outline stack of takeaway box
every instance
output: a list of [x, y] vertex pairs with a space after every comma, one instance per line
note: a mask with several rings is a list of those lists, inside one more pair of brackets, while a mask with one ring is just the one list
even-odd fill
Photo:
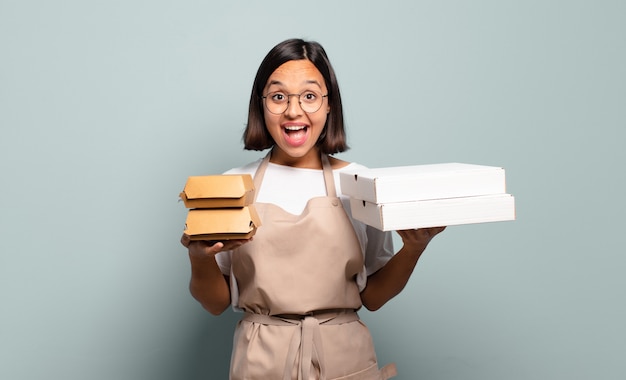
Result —
[[254, 186], [252, 178], [249, 174], [241, 175], [225, 175], [189, 176], [183, 191], [179, 195], [189, 210], [186, 218], [185, 233], [193, 240], [200, 240], [217, 241], [235, 239], [248, 239], [256, 233], [256, 229], [261, 225], [259, 217], [252, 203], [254, 199]]
[[384, 231], [515, 220], [515, 206], [514, 197], [506, 192], [505, 173], [503, 168], [489, 166], [459, 163], [443, 163], [437, 164], [376, 168], [340, 173], [341, 192], [350, 197], [351, 211], [353, 218]]

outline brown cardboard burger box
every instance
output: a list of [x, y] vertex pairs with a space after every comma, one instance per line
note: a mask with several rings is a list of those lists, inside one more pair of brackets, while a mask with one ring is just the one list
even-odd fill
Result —
[[184, 231], [193, 240], [213, 240], [248, 239], [256, 233], [256, 229], [261, 225], [260, 219], [252, 203], [254, 199], [254, 185], [250, 174], [236, 175], [221, 175], [193, 176], [189, 177], [183, 190], [179, 195], [187, 208], [189, 208]]
[[188, 211], [185, 228], [185, 233], [190, 236], [190, 240], [218, 240], [241, 239], [249, 239], [256, 233], [256, 229], [261, 225], [259, 217], [253, 205], [240, 208], [204, 209], [192, 209]]
[[179, 195], [188, 209], [203, 208], [214, 208], [243, 207], [248, 205], [253, 201], [254, 195], [254, 186], [252, 178], [249, 174], [241, 175], [227, 175], [193, 176], [189, 177], [183, 190]]

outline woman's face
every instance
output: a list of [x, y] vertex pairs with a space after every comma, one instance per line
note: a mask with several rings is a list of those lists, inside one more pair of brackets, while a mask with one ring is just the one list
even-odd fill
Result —
[[[264, 117], [266, 126], [275, 143], [271, 161], [280, 164], [301, 167], [320, 168], [319, 150], [315, 145], [324, 128], [330, 108], [328, 102], [326, 85], [323, 76], [310, 60], [292, 60], [281, 65], [270, 76], [262, 93], [267, 97], [264, 101]], [[311, 107], [304, 103], [313, 103], [316, 95], [321, 96], [321, 107], [316, 111], [311, 113]], [[286, 108], [283, 113], [277, 113], [276, 104], [274, 106], [273, 113], [268, 110], [269, 103], [285, 103]], [[302, 94], [299, 102], [298, 94]], [[303, 106], [310, 112], [305, 112]], [[283, 108], [278, 107], [278, 112]]]

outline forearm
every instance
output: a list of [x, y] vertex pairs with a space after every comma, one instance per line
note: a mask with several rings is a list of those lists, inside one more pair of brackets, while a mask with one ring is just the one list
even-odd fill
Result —
[[384, 267], [368, 277], [366, 288], [361, 293], [362, 304], [368, 309], [373, 311], [380, 309], [383, 305], [402, 291], [406, 285], [423, 251], [415, 252], [404, 247], [394, 255]]
[[369, 310], [377, 310], [403, 290], [407, 283], [420, 257], [433, 237], [443, 231], [446, 227], [434, 227], [414, 230], [401, 230], [396, 232], [401, 236], [403, 243], [403, 247], [381, 269], [368, 277], [366, 288], [361, 293], [362, 304]]
[[218, 315], [227, 309], [230, 304], [230, 292], [229, 285], [220, 270], [214, 256], [198, 258], [190, 255], [191, 267], [190, 291], [193, 297], [208, 311], [214, 315]]

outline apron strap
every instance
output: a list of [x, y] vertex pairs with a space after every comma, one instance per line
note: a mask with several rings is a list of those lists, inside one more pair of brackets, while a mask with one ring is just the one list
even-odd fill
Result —
[[295, 331], [290, 341], [287, 358], [283, 375], [283, 380], [291, 380], [292, 371], [295, 364], [297, 354], [299, 357], [298, 380], [308, 380], [310, 376], [311, 366], [317, 366], [320, 371], [320, 379], [326, 379], [325, 366], [320, 328], [321, 325], [334, 325], [358, 321], [359, 319], [358, 315], [355, 311], [351, 311], [329, 312], [325, 312], [308, 315], [297, 318], [272, 316], [252, 313], [246, 313], [242, 320], [266, 325], [287, 326], [300, 326], [299, 331]]
[[326, 192], [328, 197], [333, 197], [333, 198], [337, 196], [336, 191], [334, 177], [332, 169], [327, 155], [322, 153], [321, 159], [323, 168], [324, 178], [326, 186]]
[[270, 150], [259, 165], [254, 175], [253, 181], [255, 189], [253, 203], [257, 201], [256, 200], [266, 169], [270, 160], [271, 154], [271, 150]]

